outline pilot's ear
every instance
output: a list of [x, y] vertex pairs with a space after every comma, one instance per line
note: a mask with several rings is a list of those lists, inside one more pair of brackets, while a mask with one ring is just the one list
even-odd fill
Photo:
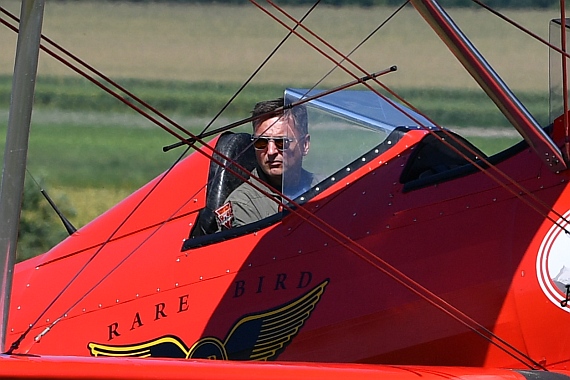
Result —
[[310, 147], [310, 136], [308, 133], [303, 140], [303, 143], [301, 149], [303, 157], [304, 156], [308, 154]]

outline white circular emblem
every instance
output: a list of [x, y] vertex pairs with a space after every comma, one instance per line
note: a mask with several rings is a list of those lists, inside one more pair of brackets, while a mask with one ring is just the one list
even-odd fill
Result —
[[570, 235], [564, 231], [568, 229], [569, 223], [568, 218], [570, 215], [570, 210], [551, 227], [542, 242], [538, 252], [536, 266], [538, 280], [541, 288], [549, 300], [565, 311], [570, 312], [570, 303], [566, 299], [567, 290], [566, 285], [570, 285]]

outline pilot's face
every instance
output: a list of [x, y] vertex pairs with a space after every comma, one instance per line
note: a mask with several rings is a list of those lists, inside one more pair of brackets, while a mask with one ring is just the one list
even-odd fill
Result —
[[281, 183], [284, 173], [296, 174], [300, 172], [302, 161], [302, 157], [308, 153], [308, 136], [300, 136], [294, 127], [292, 118], [284, 116], [270, 118], [265, 120], [256, 127], [254, 133], [254, 137], [267, 141], [267, 145], [261, 149], [256, 148], [255, 151], [258, 163], [261, 169], [270, 179], [271, 185], [279, 189], [281, 188]]

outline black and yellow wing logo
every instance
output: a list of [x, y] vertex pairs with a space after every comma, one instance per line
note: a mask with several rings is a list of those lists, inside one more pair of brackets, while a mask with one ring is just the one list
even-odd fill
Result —
[[206, 337], [201, 339], [189, 348], [176, 336], [168, 335], [139, 344], [124, 346], [110, 346], [90, 342], [88, 346], [92, 356], [134, 357], [204, 358], [209, 359], [234, 360], [275, 360], [298, 333], [320, 300], [325, 288], [329, 281], [325, 281], [307, 293], [285, 305], [263, 312], [244, 316], [234, 325], [223, 341], [214, 337]]
[[94, 343], [89, 343], [88, 346], [92, 356], [123, 357], [140, 357], [138, 358], [155, 357], [188, 358], [187, 354], [188, 350], [182, 341], [174, 336], [166, 336], [144, 343], [128, 346], [110, 346]]

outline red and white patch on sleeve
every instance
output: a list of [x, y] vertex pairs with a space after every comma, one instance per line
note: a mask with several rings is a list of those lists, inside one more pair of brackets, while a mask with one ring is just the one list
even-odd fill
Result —
[[234, 217], [233, 211], [232, 207], [231, 202], [227, 202], [214, 211], [216, 215], [216, 220], [219, 228], [231, 228]]

